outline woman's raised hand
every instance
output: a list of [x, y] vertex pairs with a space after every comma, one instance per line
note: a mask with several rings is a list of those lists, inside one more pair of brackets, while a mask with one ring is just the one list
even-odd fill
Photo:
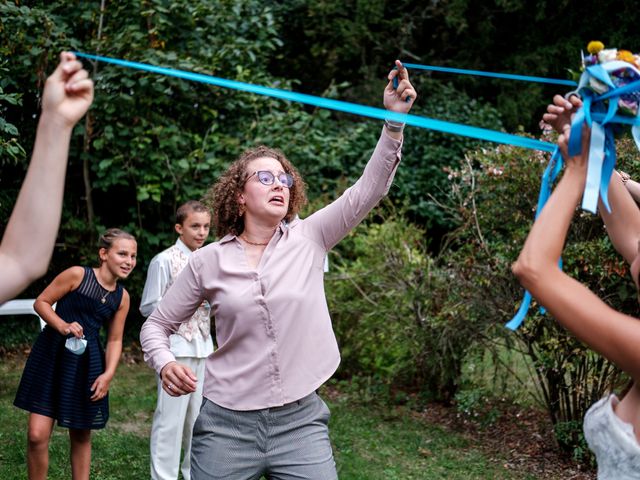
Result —
[[[389, 81], [384, 91], [383, 100], [384, 107], [388, 110], [400, 113], [408, 113], [417, 98], [417, 93], [409, 80], [408, 71], [398, 59], [395, 62], [396, 67], [389, 72], [388, 79]], [[394, 78], [397, 78], [398, 82], [397, 88], [394, 88]]]

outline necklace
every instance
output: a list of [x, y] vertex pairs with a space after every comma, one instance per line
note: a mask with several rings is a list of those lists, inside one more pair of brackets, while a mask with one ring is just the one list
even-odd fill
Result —
[[102, 296], [101, 300], [100, 300], [102, 304], [104, 304], [106, 303], [106, 299], [111, 292], [107, 290], [105, 294]]
[[269, 242], [268, 241], [263, 243], [261, 242], [253, 242], [247, 239], [247, 238], [244, 234], [244, 233], [240, 235], [240, 238], [247, 243], [251, 245], [258, 246], [264, 246], [268, 245]]
[[102, 286], [102, 285], [98, 279], [98, 276], [96, 271], [94, 269], [94, 276], [99, 288], [105, 292], [100, 299], [101, 304], [105, 304], [107, 297], [113, 292]]

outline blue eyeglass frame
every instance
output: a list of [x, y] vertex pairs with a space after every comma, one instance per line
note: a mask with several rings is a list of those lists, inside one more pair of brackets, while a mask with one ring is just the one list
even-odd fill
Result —
[[246, 180], [247, 182], [252, 176], [256, 175], [260, 183], [268, 186], [273, 184], [277, 177], [281, 185], [287, 188], [291, 188], [294, 183], [294, 179], [292, 175], [288, 173], [284, 172], [279, 173], [278, 175], [274, 175], [271, 171], [267, 170], [258, 170], [249, 175]]

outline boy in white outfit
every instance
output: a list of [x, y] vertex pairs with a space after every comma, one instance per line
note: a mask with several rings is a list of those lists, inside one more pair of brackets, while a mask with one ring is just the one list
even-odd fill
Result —
[[[213, 352], [213, 344], [210, 331], [210, 306], [204, 301], [189, 321], [182, 324], [178, 330], [170, 336], [170, 350], [180, 362], [189, 366], [198, 379], [197, 390], [189, 395], [172, 397], [164, 391], [158, 377], [158, 398], [153, 420], [150, 442], [150, 452], [151, 456], [150, 473], [153, 480], [176, 480], [180, 469], [185, 480], [190, 480], [190, 458], [192, 430], [202, 402], [202, 384], [205, 374], [205, 358]], [[155, 256], [150, 263], [140, 305], [140, 312], [147, 318], [159, 304], [163, 296], [180, 272], [187, 264], [190, 254], [203, 245], [209, 234], [211, 217], [206, 207], [198, 201], [189, 201], [179, 207], [176, 213], [175, 229], [179, 237], [174, 245]], [[181, 468], [180, 463], [181, 446], [184, 453]]]

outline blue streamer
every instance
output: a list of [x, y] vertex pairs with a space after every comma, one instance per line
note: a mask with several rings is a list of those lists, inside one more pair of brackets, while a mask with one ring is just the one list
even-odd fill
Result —
[[[544, 200], [539, 200], [540, 211], [550, 193], [549, 183], [554, 180], [561, 168], [561, 158], [557, 152], [557, 147], [551, 143], [482, 128], [442, 121], [410, 114], [403, 114], [382, 109], [278, 89], [272, 88], [201, 74], [174, 69], [79, 52], [74, 52], [77, 57], [108, 63], [149, 72], [257, 94], [280, 99], [377, 119], [386, 119], [422, 128], [494, 142], [555, 153], [543, 176], [543, 186], [547, 177], [547, 186], [541, 189], [541, 199], [544, 194]], [[520, 309], [522, 318], [518, 320], [514, 319], [514, 329], [522, 322], [531, 300], [528, 292]]]
[[608, 191], [611, 177], [615, 168], [616, 158], [615, 141], [613, 131], [611, 128], [605, 129], [606, 139], [605, 137], [604, 158], [602, 169], [600, 190], [600, 194], [604, 206], [608, 212], [611, 212], [611, 208], [608, 199]]
[[572, 86], [578, 86], [577, 82], [570, 80], [558, 79], [542, 77], [503, 73], [489, 72], [485, 71], [462, 69], [437, 66], [408, 63], [403, 62], [403, 66], [409, 69], [423, 70], [440, 72], [478, 76], [521, 81], [542, 83]]
[[306, 104], [318, 107], [382, 120], [386, 119], [418, 127], [492, 142], [517, 146], [530, 149], [552, 152], [556, 148], [554, 144], [535, 139], [505, 133], [488, 129], [449, 122], [416, 115], [394, 112], [383, 109], [279, 89], [273, 88], [175, 69], [155, 66], [147, 64], [94, 55], [78, 52], [74, 52], [77, 57], [113, 64], [121, 66], [184, 79], [257, 94], [270, 97]]
[[509, 322], [505, 324], [505, 327], [513, 331], [517, 330], [523, 322], [528, 312], [531, 303], [532, 297], [529, 291], [525, 290], [524, 296], [519, 308], [517, 312], [514, 316]]
[[597, 206], [600, 195], [600, 191], [602, 171], [602, 167], [604, 159], [604, 153], [605, 135], [603, 126], [596, 122], [593, 122], [591, 130], [591, 138], [589, 152], [586, 183], [581, 208], [595, 214], [597, 210]]
[[587, 121], [585, 112], [589, 112], [590, 98], [587, 94], [584, 98], [584, 105], [576, 113], [572, 122], [568, 146], [568, 155], [571, 157], [581, 154], [582, 148], [581, 137], [581, 133], [583, 122]]
[[[632, 135], [637, 146], [640, 151], [640, 118], [616, 115], [618, 108], [618, 100], [622, 95], [640, 91], [640, 79], [617, 88], [613, 82], [609, 73], [617, 70], [631, 68], [630, 64], [620, 61], [606, 63], [606, 68], [601, 64], [588, 66], [577, 84], [573, 81], [509, 74], [423, 65], [408, 63], [402, 63], [406, 68], [450, 73], [471, 75], [534, 82], [578, 86], [576, 90], [583, 95], [583, 106], [573, 118], [568, 148], [569, 155], [574, 156], [582, 153], [582, 129], [585, 122], [592, 132], [589, 151], [587, 177], [581, 207], [586, 210], [596, 214], [599, 198], [607, 211], [611, 211], [608, 196], [608, 191], [611, 177], [615, 168], [616, 155], [613, 131], [610, 125], [615, 123], [632, 125]], [[536, 216], [540, 213], [550, 194], [552, 184], [559, 170], [562, 160], [556, 149], [542, 179]], [[505, 326], [513, 331], [520, 326], [526, 316], [532, 300], [530, 293], [526, 291], [517, 313]], [[588, 86], [591, 77], [608, 87], [608, 91], [597, 97]], [[604, 100], [609, 100], [605, 113]], [[540, 306], [540, 311], [544, 314], [544, 308]], [[560, 258], [560, 269], [563, 264]], [[393, 85], [397, 87], [397, 80]]]
[[[537, 219], [547, 202], [551, 194], [552, 186], [560, 172], [564, 163], [559, 148], [556, 147], [546, 168], [542, 175], [541, 186], [538, 199], [535, 217]], [[528, 312], [532, 298], [531, 293], [525, 290], [524, 296], [520, 306], [514, 317], [504, 326], [513, 331], [517, 330], [524, 320]], [[544, 307], [540, 306], [540, 312], [544, 313]], [[563, 261], [560, 259], [560, 267]]]

